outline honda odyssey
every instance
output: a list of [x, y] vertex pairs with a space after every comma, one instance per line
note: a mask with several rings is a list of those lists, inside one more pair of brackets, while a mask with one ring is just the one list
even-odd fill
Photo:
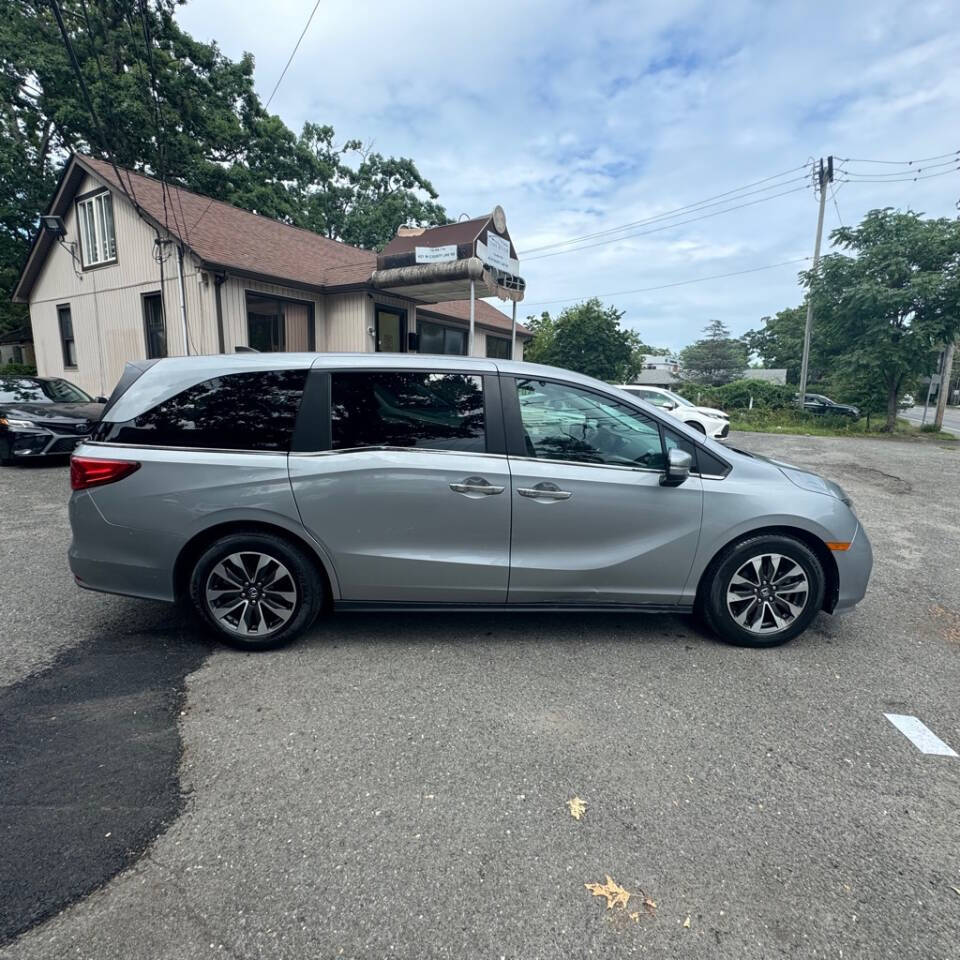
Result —
[[186, 598], [219, 639], [246, 650], [277, 648], [308, 628], [322, 613], [367, 610], [620, 610], [697, 613], [726, 641], [756, 647], [774, 646], [799, 635], [819, 612], [849, 609], [864, 596], [872, 563], [871, 546], [843, 489], [814, 473], [722, 446], [654, 406], [601, 382], [560, 369], [518, 362], [430, 355], [275, 353], [161, 359], [128, 365], [89, 441], [78, 446], [71, 463], [71, 570], [83, 588], [167, 601]]

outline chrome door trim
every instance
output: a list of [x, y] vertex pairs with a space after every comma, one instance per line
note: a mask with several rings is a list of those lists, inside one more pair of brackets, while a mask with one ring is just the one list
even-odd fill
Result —
[[280, 456], [284, 457], [288, 455], [286, 449], [272, 450], [257, 450], [228, 448], [196, 447], [127, 443], [111, 441], [102, 441], [84, 440], [80, 440], [87, 445], [110, 448], [135, 449], [146, 451], [166, 451], [192, 453], [221, 454], [225, 453], [234, 454], [244, 454], [264, 456]]
[[351, 448], [344, 448], [331, 450], [290, 452], [289, 456], [301, 458], [324, 457], [348, 454], [379, 452], [388, 452], [447, 455], [477, 457], [488, 459], [506, 460], [508, 455], [481, 451], [463, 451], [450, 449], [410, 447], [382, 445]]

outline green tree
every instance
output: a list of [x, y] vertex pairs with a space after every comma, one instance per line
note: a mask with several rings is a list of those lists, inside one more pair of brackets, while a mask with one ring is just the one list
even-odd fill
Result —
[[738, 379], [742, 374], [748, 363], [748, 348], [743, 341], [730, 337], [727, 327], [720, 320], [713, 320], [703, 329], [706, 336], [683, 350], [680, 355], [680, 371], [682, 378], [691, 382], [708, 385], [720, 385]]
[[832, 244], [854, 255], [834, 252], [822, 258], [817, 271], [805, 274], [814, 305], [814, 323], [822, 329], [835, 363], [842, 364], [846, 377], [882, 385], [886, 400], [886, 430], [894, 430], [900, 393], [917, 377], [931, 369], [937, 349], [960, 333], [960, 221], [946, 219], [926, 220], [914, 212], [903, 213], [889, 208], [870, 211], [858, 226], [836, 229], [831, 235]]
[[546, 311], [538, 317], [528, 317], [527, 324], [534, 334], [524, 349], [524, 358], [532, 362], [543, 363], [572, 370], [609, 382], [626, 382], [634, 378], [639, 368], [642, 354], [649, 351], [636, 332], [621, 327], [620, 322], [625, 313], [612, 306], [604, 307], [599, 299], [593, 298], [562, 311], [555, 319]]
[[47, 204], [69, 151], [89, 152], [251, 210], [369, 248], [381, 248], [404, 222], [429, 226], [447, 219], [433, 188], [411, 160], [362, 151], [357, 140], [336, 149], [333, 129], [308, 123], [299, 137], [265, 109], [254, 89], [254, 60], [250, 53], [233, 62], [215, 44], [195, 40], [179, 26], [173, 13], [184, 0], [61, 0], [62, 13], [100, 124], [95, 122], [83, 98], [48, 3], [9, 0], [0, 19], [0, 328], [24, 322], [26, 312], [8, 301], [41, 212]]
[[[759, 357], [765, 367], [787, 369], [787, 383], [798, 384], [801, 369], [806, 311], [805, 305], [780, 310], [774, 316], [762, 317], [762, 328], [749, 331], [742, 338], [750, 353]], [[816, 323], [812, 329], [808, 381], [812, 384], [818, 380], [827, 372], [830, 362], [830, 356], [824, 333]]]

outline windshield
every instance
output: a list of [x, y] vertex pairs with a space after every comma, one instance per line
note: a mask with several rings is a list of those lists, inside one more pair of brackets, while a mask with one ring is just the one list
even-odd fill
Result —
[[79, 388], [64, 380], [57, 379], [47, 380], [36, 380], [24, 378], [0, 378], [0, 403], [33, 403], [40, 404], [63, 403], [92, 403], [92, 398]]
[[693, 407], [697, 405], [685, 398], [677, 394], [670, 391], [663, 391], [668, 396], [676, 403], [681, 406]]

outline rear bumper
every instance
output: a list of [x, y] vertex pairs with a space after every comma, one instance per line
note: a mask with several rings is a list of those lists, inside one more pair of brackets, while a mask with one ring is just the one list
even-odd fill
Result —
[[73, 537], [68, 552], [68, 562], [77, 584], [85, 589], [150, 599], [173, 601], [175, 596], [172, 574], [173, 564], [169, 557], [176, 557], [180, 541], [156, 531], [144, 532], [109, 523], [100, 512], [88, 491], [73, 493], [68, 506]]
[[858, 524], [851, 546], [847, 551], [838, 551], [833, 554], [837, 565], [839, 582], [837, 601], [832, 613], [839, 613], [854, 607], [865, 595], [872, 569], [873, 561], [872, 547], [863, 526]]

